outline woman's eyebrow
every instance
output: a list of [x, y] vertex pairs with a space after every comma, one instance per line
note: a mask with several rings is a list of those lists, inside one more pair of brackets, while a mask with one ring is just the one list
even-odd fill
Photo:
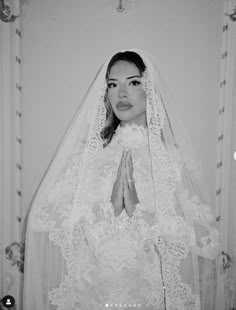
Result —
[[135, 75], [133, 76], [127, 77], [127, 79], [136, 78], [141, 78], [141, 76], [139, 75]]
[[[130, 76], [125, 79], [140, 78], [143, 76], [139, 75], [133, 75], [135, 76]], [[119, 79], [112, 78], [108, 78], [108, 80], [116, 81]]]

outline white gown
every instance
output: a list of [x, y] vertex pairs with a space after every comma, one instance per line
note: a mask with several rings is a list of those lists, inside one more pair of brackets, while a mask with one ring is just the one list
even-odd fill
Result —
[[[87, 200], [87, 205], [91, 210], [92, 221], [83, 225], [85, 236], [88, 242], [88, 246], [91, 252], [91, 260], [87, 262], [86, 270], [83, 275], [84, 279], [81, 291], [86, 300], [99, 300], [100, 305], [107, 305], [115, 307], [116, 303], [121, 310], [125, 305], [142, 309], [163, 309], [163, 286], [160, 269], [160, 260], [151, 243], [145, 237], [150, 227], [155, 224], [155, 210], [151, 174], [151, 165], [148, 150], [146, 129], [139, 128], [131, 134], [127, 129], [120, 128], [109, 146], [102, 151], [97, 159], [92, 165], [88, 173], [87, 187], [88, 191]], [[113, 185], [117, 176], [117, 172], [121, 159], [124, 146], [131, 148], [134, 170], [133, 175], [140, 204], [137, 205], [135, 215], [130, 218], [124, 209], [119, 217], [115, 217], [110, 201]]]
[[[192, 266], [192, 250], [198, 252], [196, 245], [197, 234], [192, 226], [185, 222], [183, 218], [177, 214], [172, 217], [158, 218], [153, 187], [151, 162], [149, 152], [147, 130], [142, 127], [134, 126], [119, 127], [110, 144], [98, 154], [95, 161], [91, 162], [87, 174], [83, 196], [83, 209], [78, 209], [72, 206], [74, 192], [73, 183], [76, 176], [75, 170], [77, 159], [75, 155], [62, 180], [55, 187], [47, 201], [64, 200], [63, 206], [58, 206], [57, 218], [64, 218], [73, 236], [73, 253], [77, 253], [73, 258], [69, 258], [70, 253], [60, 236], [60, 232], [50, 232], [50, 239], [54, 246], [61, 248], [64, 257], [67, 257], [68, 276], [61, 280], [58, 275], [58, 281], [53, 288], [49, 288], [48, 298], [51, 304], [47, 309], [68, 310], [136, 309], [149, 310], [193, 310], [200, 309], [199, 294], [192, 291], [193, 283], [191, 279], [193, 275]], [[114, 212], [110, 199], [113, 187], [124, 148], [129, 149], [131, 153], [133, 164], [133, 176], [139, 200], [134, 216], [130, 218], [124, 209], [118, 217], [114, 217]], [[214, 251], [214, 237], [212, 237], [209, 253]], [[166, 242], [159, 242], [163, 237]]]

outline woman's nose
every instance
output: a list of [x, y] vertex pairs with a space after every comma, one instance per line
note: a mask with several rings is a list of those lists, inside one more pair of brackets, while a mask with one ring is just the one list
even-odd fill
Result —
[[127, 97], [127, 90], [125, 86], [120, 86], [119, 91], [119, 97], [122, 98]]

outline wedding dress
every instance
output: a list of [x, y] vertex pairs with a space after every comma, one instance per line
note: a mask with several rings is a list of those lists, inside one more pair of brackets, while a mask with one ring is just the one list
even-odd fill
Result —
[[[87, 143], [82, 152], [71, 152], [59, 173], [45, 187], [41, 186], [41, 196], [36, 207], [32, 209], [28, 223], [25, 289], [24, 310], [40, 310], [101, 310], [105, 309], [178, 310], [200, 310], [199, 264], [198, 257], [214, 259], [218, 253], [219, 239], [218, 232], [214, 226], [214, 216], [202, 197], [197, 195], [196, 182], [189, 177], [190, 172], [177, 145], [163, 140], [163, 136], [157, 136], [156, 124], [152, 121], [153, 95], [149, 100], [148, 124], [146, 128], [135, 125], [118, 126], [110, 143], [104, 148], [99, 146], [96, 133], [102, 128], [103, 122], [95, 122], [100, 117], [95, 113], [93, 123], [96, 129], [86, 130]], [[133, 176], [139, 201], [133, 216], [129, 217], [124, 209], [120, 215], [116, 217], [110, 199], [113, 187], [124, 149], [130, 151], [133, 163]], [[101, 104], [101, 99], [98, 104], [98, 114], [103, 115]], [[146, 86], [150, 87], [150, 79]]]

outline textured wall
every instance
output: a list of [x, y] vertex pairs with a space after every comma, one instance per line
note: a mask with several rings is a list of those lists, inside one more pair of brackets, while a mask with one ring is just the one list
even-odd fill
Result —
[[165, 77], [192, 137], [199, 156], [203, 163], [212, 201], [214, 204], [216, 153], [217, 120], [220, 68], [221, 34], [221, 26], [220, 13], [222, 9], [222, 2], [218, 0], [141, 0], [131, 1], [127, 10], [122, 13], [115, 11], [119, 0], [69, 0], [65, 1], [59, 0], [24, 0], [23, 25], [23, 141], [23, 207], [26, 211], [35, 190], [39, 183], [63, 133], [99, 67], [111, 53], [123, 48], [134, 47], [145, 49], [156, 57], [161, 71]]

